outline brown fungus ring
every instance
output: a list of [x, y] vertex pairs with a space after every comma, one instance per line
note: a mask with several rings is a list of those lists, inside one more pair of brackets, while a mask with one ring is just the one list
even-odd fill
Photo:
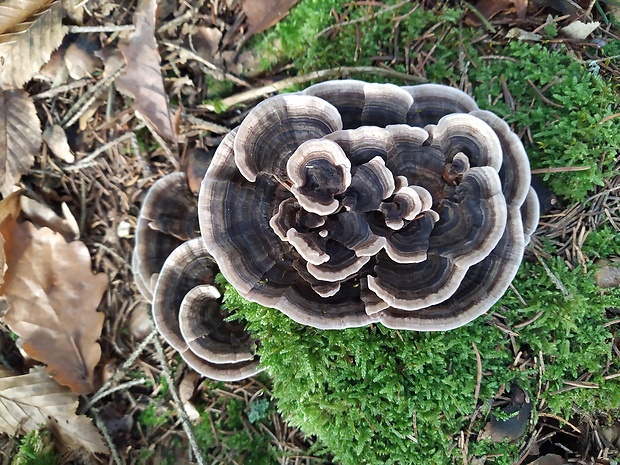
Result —
[[470, 97], [455, 89], [438, 85], [404, 87], [347, 80], [317, 84], [300, 93], [271, 97], [255, 107], [237, 129], [228, 134], [219, 147], [203, 181], [199, 198], [199, 220], [203, 243], [225, 277], [243, 297], [281, 311], [301, 323], [330, 330], [380, 322], [391, 328], [418, 330], [445, 330], [459, 327], [487, 311], [502, 296], [519, 268], [525, 246], [538, 222], [537, 198], [530, 186], [529, 161], [521, 143], [505, 122], [490, 112], [481, 111]]

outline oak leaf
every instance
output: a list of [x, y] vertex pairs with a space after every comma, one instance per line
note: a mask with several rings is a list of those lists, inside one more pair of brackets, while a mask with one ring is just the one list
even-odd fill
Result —
[[[31, 79], [35, 74], [50, 58], [51, 54], [61, 43], [66, 31], [62, 24], [62, 4], [58, 1], [39, 2], [43, 6], [22, 21], [0, 33], [0, 88], [18, 88]], [[4, 20], [7, 26], [15, 19], [22, 16], [15, 15], [11, 17], [7, 12], [4, 17], [0, 15], [0, 22]], [[37, 3], [35, 2], [22, 2], [11, 0], [11, 3]]]
[[0, 366], [0, 432], [13, 436], [17, 434], [26, 434], [34, 430], [38, 430], [41, 424], [51, 430], [60, 442], [69, 449], [76, 449], [83, 448], [92, 453], [107, 453], [108, 449], [103, 442], [98, 431], [87, 416], [75, 414], [78, 406], [78, 396], [67, 388], [62, 386], [46, 375], [42, 367], [32, 368], [29, 374], [21, 375], [16, 375]]
[[127, 63], [127, 67], [124, 73], [117, 78], [116, 83], [118, 88], [134, 97], [133, 108], [154, 125], [161, 136], [175, 143], [177, 139], [173, 126], [167, 95], [165, 91], [160, 66], [161, 59], [159, 54], [155, 37], [155, 23], [157, 4], [156, 0], [141, 0], [134, 16], [135, 30], [129, 37], [127, 43], [121, 43], [119, 47]]
[[101, 349], [97, 341], [100, 336], [105, 315], [97, 311], [97, 307], [108, 284], [108, 277], [101, 273], [92, 275], [90, 257], [87, 246], [78, 241], [67, 243], [61, 235], [47, 228], [36, 229], [30, 222], [16, 224], [12, 235], [8, 236], [0, 229], [4, 237], [7, 267], [0, 293], [11, 306], [3, 318], [12, 331], [25, 340], [23, 348], [31, 357], [47, 365], [47, 373], [61, 384], [68, 386], [78, 394], [86, 394], [94, 391], [93, 372], [101, 356]]
[[22, 175], [27, 173], [34, 162], [34, 156], [39, 150], [42, 140], [42, 135], [39, 121], [33, 101], [25, 91], [19, 90], [0, 91], [0, 192], [4, 197], [10, 192], [12, 187], [18, 182]]

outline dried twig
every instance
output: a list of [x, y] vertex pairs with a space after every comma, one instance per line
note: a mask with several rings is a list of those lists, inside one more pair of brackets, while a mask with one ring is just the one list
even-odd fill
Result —
[[528, 77], [527, 81], [530, 86], [534, 91], [538, 98], [544, 102], [545, 103], [555, 108], [559, 108], [561, 109], [566, 108], [562, 105], [554, 102], [549, 99], [543, 95], [543, 94], [529, 78]]
[[123, 64], [109, 75], [101, 80], [81, 96], [69, 110], [65, 115], [60, 124], [65, 129], [71, 126], [106, 89], [124, 70], [126, 66]]
[[[315, 80], [321, 80], [347, 74], [351, 74], [362, 73], [375, 75], [417, 83], [424, 83], [428, 82], [426, 79], [402, 73], [388, 69], [371, 66], [361, 66], [357, 67], [345, 67], [333, 68], [316, 71], [303, 75], [297, 76], [279, 81], [272, 84], [240, 93], [224, 99], [219, 102], [220, 106], [224, 109], [263, 97], [269, 94], [278, 92], [287, 89], [294, 85], [309, 82]], [[216, 111], [216, 106], [212, 104], [205, 104], [197, 106], [211, 111]]]
[[538, 416], [541, 417], [545, 417], [554, 419], [558, 421], [563, 424], [567, 425], [577, 433], [582, 435], [582, 431], [571, 423], [563, 418], [557, 415], [549, 413], [539, 412], [538, 411]]
[[90, 412], [93, 416], [95, 420], [96, 425], [101, 432], [105, 439], [109, 448], [113, 460], [116, 465], [124, 465], [121, 459], [118, 451], [110, 435], [104, 422], [96, 409], [91, 409]]
[[[147, 117], [143, 116], [139, 111], [135, 110], [136, 115], [145, 125], [155, 140], [156, 140], [163, 150], [166, 156], [174, 168], [178, 168], [180, 166], [180, 162], [178, 157], [168, 146], [165, 140], [160, 136], [155, 127], [150, 121]], [[177, 149], [175, 146], [175, 152]]]
[[87, 407], [92, 407], [92, 405], [107, 394], [111, 385], [123, 377], [132, 366], [148, 345], [156, 335], [158, 331], [153, 330], [136, 348], [120, 368], [116, 370], [114, 374], [92, 397], [89, 402]]
[[474, 407], [477, 405], [479, 397], [481, 383], [482, 377], [482, 363], [480, 354], [475, 343], [472, 340], [472, 345], [475, 353], [477, 365], [477, 373], [476, 386], [474, 392]]
[[193, 432], [189, 418], [184, 408], [173, 379], [172, 375], [168, 366], [166, 357], [162, 346], [158, 337], [155, 337], [153, 341], [163, 372], [165, 378], [168, 384], [174, 402], [174, 406], [181, 420], [183, 428], [187, 435], [192, 451], [195, 455], [196, 461], [199, 465], [204, 465], [204, 459]]
[[55, 87], [48, 90], [32, 96], [32, 100], [40, 100], [54, 97], [60, 94], [76, 89], [87, 86], [92, 81], [91, 78], [84, 78], [77, 81], [69, 83], [68, 84]]
[[[410, 0], [404, 0], [394, 5], [387, 7], [381, 9], [371, 14], [352, 20], [340, 22], [334, 25], [328, 27], [322, 30], [314, 36], [315, 41], [322, 36], [328, 33], [338, 29], [342, 26], [360, 23], [361, 22], [372, 20], [374, 21], [376, 17], [397, 9], [407, 4], [411, 3]], [[419, 4], [413, 7], [412, 12], [416, 10], [419, 6]]]
[[179, 56], [196, 61], [204, 65], [207, 69], [206, 71], [216, 79], [222, 81], [227, 80], [239, 86], [250, 88], [251, 86], [248, 82], [234, 75], [224, 71], [217, 66], [192, 51], [170, 42], [166, 41], [161, 41], [160, 43], [178, 52]]
[[75, 164], [67, 166], [63, 169], [66, 171], [76, 171], [92, 165], [94, 160], [98, 156], [102, 153], [119, 144], [127, 140], [135, 137], [135, 134], [132, 132], [127, 132], [121, 136], [103, 145], [95, 150]]
[[540, 174], [553, 173], [568, 172], [572, 172], [585, 171], [590, 170], [590, 166], [573, 166], [569, 167], [556, 167], [548, 168], [532, 169], [530, 174]]
[[136, 26], [132, 24], [130, 25], [119, 25], [97, 26], [68, 26], [68, 33], [90, 33], [111, 32], [134, 31]]
[[112, 388], [108, 389], [104, 391], [99, 390], [97, 394], [92, 397], [87, 405], [87, 408], [90, 408], [100, 400], [116, 392], [125, 390], [129, 389], [134, 386], [146, 384], [147, 380], [144, 378], [140, 378], [138, 379], [129, 381], [129, 382], [121, 384]]
[[535, 255], [545, 270], [547, 274], [556, 287], [562, 292], [566, 299], [570, 300], [574, 299], [572, 295], [566, 288], [559, 278], [554, 274], [542, 258], [537, 254]]

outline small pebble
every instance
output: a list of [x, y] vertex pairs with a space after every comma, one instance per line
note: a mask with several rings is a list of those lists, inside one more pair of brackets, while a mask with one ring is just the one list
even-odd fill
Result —
[[595, 281], [597, 285], [601, 288], [605, 289], [610, 288], [620, 287], [620, 267], [609, 265], [607, 265], [598, 270], [595, 274]]

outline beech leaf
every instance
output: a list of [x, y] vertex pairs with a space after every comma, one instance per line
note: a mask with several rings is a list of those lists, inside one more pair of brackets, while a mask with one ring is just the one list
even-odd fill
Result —
[[[480, 0], [475, 5], [475, 9], [487, 19], [490, 19], [501, 11], [508, 9], [511, 5], [515, 8], [517, 16], [520, 20], [524, 20], [527, 12], [528, 0]], [[479, 21], [470, 13], [467, 18], [470, 23], [478, 25]]]
[[25, 340], [23, 348], [31, 357], [47, 365], [47, 373], [61, 384], [68, 386], [79, 395], [94, 392], [93, 371], [101, 356], [101, 349], [97, 341], [100, 336], [105, 316], [96, 309], [108, 284], [107, 276], [101, 273], [92, 275], [90, 257], [86, 246], [80, 241], [67, 243], [61, 235], [47, 228], [36, 229], [30, 222], [16, 224], [12, 234], [8, 236], [1, 230], [4, 237], [7, 268], [0, 291], [10, 306], [3, 319], [13, 332]]
[[5, 31], [0, 33], [0, 88], [18, 88], [31, 79], [35, 74], [50, 58], [51, 54], [61, 43], [66, 31], [62, 24], [62, 4], [57, 0], [47, 4], [41, 9], [24, 20]]
[[27, 173], [34, 162], [34, 156], [39, 150], [42, 139], [40, 124], [33, 101], [25, 91], [19, 90], [0, 91], [0, 192], [4, 196], [8, 195], [14, 185], [18, 182], [22, 175]]
[[119, 47], [127, 63], [126, 71], [117, 78], [116, 83], [118, 88], [134, 97], [133, 108], [154, 125], [160, 135], [176, 144], [176, 134], [174, 130], [167, 95], [165, 91], [160, 66], [160, 58], [155, 37], [155, 23], [157, 4], [156, 0], [141, 0], [134, 16], [136, 30], [130, 34], [127, 43], [120, 44]]
[[290, 9], [300, 0], [243, 0], [242, 9], [248, 18], [249, 26], [246, 36], [247, 37], [260, 33], [276, 24], [286, 16]]
[[21, 375], [16, 375], [0, 366], [0, 432], [13, 436], [17, 434], [26, 434], [34, 430], [38, 430], [42, 425], [51, 430], [60, 442], [69, 449], [76, 449], [83, 448], [92, 453], [107, 453], [108, 449], [103, 442], [99, 433], [87, 416], [75, 414], [78, 406], [78, 396], [67, 388], [62, 386], [46, 375], [42, 367], [32, 368], [29, 374]]
[[4, 0], [0, 5], [0, 34], [14, 27], [24, 21], [29, 17], [38, 12], [49, 4], [51, 0]]
[[[17, 218], [20, 212], [20, 202], [21, 192], [14, 192], [0, 202], [0, 227], [5, 230], [8, 234], [12, 234], [13, 229]], [[3, 283], [4, 269], [6, 262], [4, 251], [4, 236], [0, 233], [0, 287]]]

